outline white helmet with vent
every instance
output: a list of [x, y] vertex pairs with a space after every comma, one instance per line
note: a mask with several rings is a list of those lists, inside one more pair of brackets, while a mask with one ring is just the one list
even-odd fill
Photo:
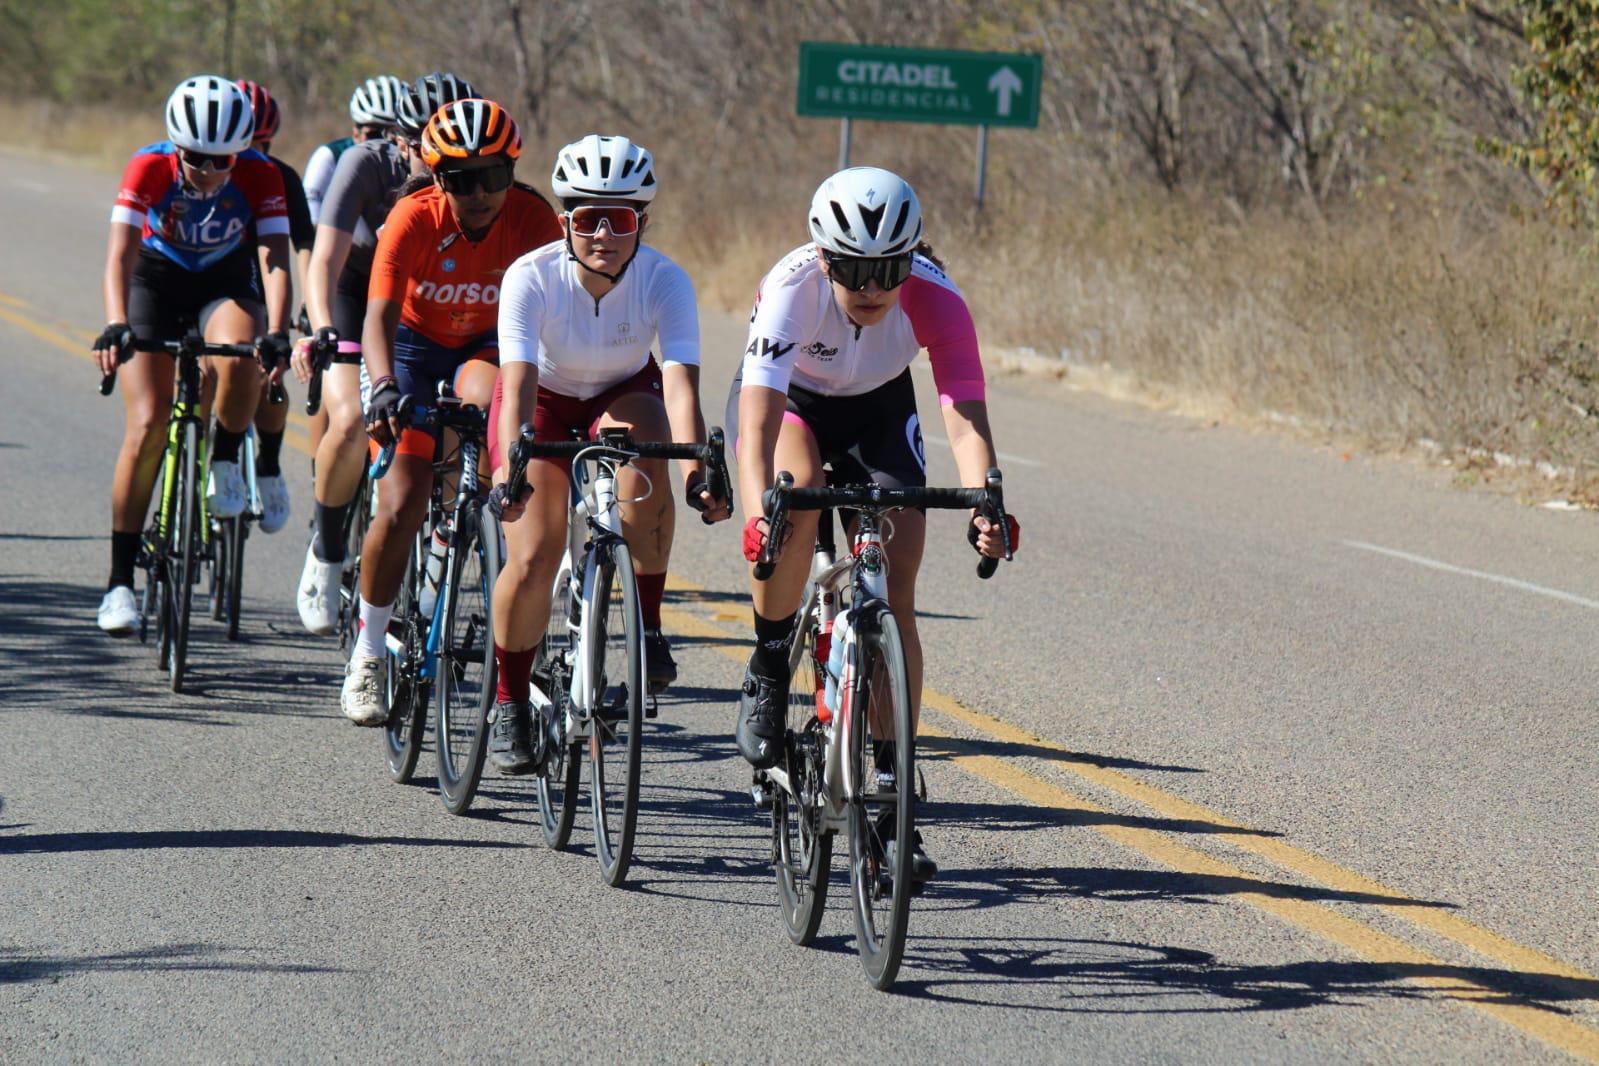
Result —
[[177, 86], [169, 98], [166, 110], [166, 126], [169, 139], [180, 148], [209, 155], [232, 155], [250, 148], [254, 126], [254, 119], [249, 98], [234, 82], [216, 75], [202, 75], [189, 78]]
[[649, 151], [624, 137], [591, 134], [566, 146], [559, 151], [552, 176], [552, 188], [557, 198], [563, 201], [590, 199], [620, 199], [647, 205], [656, 196], [657, 188], [652, 156]]
[[924, 224], [918, 200], [910, 185], [895, 173], [876, 167], [854, 167], [837, 172], [822, 183], [812, 199], [809, 218], [810, 235], [819, 246], [836, 254], [872, 258], [895, 256], [912, 251], [921, 239]]
[[398, 123], [400, 103], [406, 92], [405, 84], [397, 77], [389, 75], [380, 75], [368, 79], [356, 89], [350, 101], [349, 111], [352, 122], [358, 126], [392, 126]]

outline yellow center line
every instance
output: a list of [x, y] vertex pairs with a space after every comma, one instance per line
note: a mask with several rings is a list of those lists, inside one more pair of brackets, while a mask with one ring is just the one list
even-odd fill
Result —
[[[1400, 978], [1440, 992], [1580, 1058], [1599, 1063], [1599, 1032], [1544, 1008], [1509, 998], [1504, 990], [1320, 903], [1245, 891], [1238, 899], [1377, 962], [1393, 966]], [[1546, 975], [1599, 984], [1599, 978], [1434, 907], [1378, 903], [1384, 910], [1533, 977]], [[1339, 891], [1409, 899], [1382, 884], [1278, 840], [1239, 833], [1228, 842]], [[1197, 875], [1255, 880], [1247, 871], [1177, 842], [1158, 830], [1121, 825], [1097, 825], [1096, 832], [1173, 869]], [[950, 760], [961, 769], [1040, 806], [1098, 812], [1108, 811], [1010, 762], [991, 756], [955, 755]], [[1058, 763], [1064, 770], [1173, 818], [1207, 821], [1242, 830], [1244, 825], [1123, 773], [1077, 760]], [[925, 688], [923, 705], [996, 740], [1024, 744], [1067, 755], [1071, 750]], [[745, 658], [743, 635], [709, 623], [686, 611], [670, 607], [662, 609], [674, 631], [691, 636], [737, 640], [737, 646], [715, 649], [737, 662]], [[5, 307], [0, 307], [0, 319], [79, 358], [92, 359], [92, 354], [64, 334]], [[705, 591], [673, 574], [668, 586], [675, 591]], [[735, 597], [720, 597], [706, 602], [708, 606], [748, 607]], [[928, 722], [921, 729], [928, 737], [952, 737]], [[0, 293], [0, 304], [26, 306], [23, 302]], [[1482, 997], [1461, 995], [1463, 984], [1482, 993]], [[741, 616], [728, 609], [716, 616], [731, 621]], [[309, 455], [310, 447], [296, 438], [291, 445]], [[1437, 969], [1436, 975], [1412, 973], [1415, 968]], [[302, 415], [290, 414], [298, 426], [309, 423]]]
[[[1247, 891], [1236, 897], [1291, 924], [1341, 945], [1374, 962], [1392, 965], [1398, 977], [1439, 991], [1580, 1058], [1599, 1063], [1599, 1032], [1539, 1005], [1523, 1002], [1464, 967], [1454, 966], [1321, 903]], [[1585, 998], [1599, 998], [1599, 980], [1581, 970], [1433, 907], [1421, 906], [1403, 893], [1273, 838], [1261, 838], [1246, 832], [1227, 836], [1227, 843], [1254, 853], [1335, 890], [1368, 897], [1383, 910], [1495, 960], [1532, 979], [1552, 977], [1592, 984], [1594, 994]], [[1119, 772], [1085, 763], [1067, 748], [959, 703], [949, 696], [924, 687], [923, 706], [998, 741], [1032, 746], [1073, 757], [1060, 768], [1174, 819], [1206, 821], [1245, 831], [1245, 825]], [[1096, 832], [1173, 869], [1198, 875], [1259, 880], [1247, 871], [1173, 840], [1158, 830], [1120, 825], [1095, 825]], [[955, 755], [949, 760], [971, 774], [1043, 807], [1104, 812], [1108, 811], [1006, 760], [991, 756]], [[747, 656], [744, 637], [678, 608], [663, 608], [673, 631], [703, 638], [734, 638], [738, 645], [716, 647], [724, 656], [742, 662]], [[721, 607], [740, 602], [732, 598], [712, 598], [701, 602], [719, 620], [740, 617]], [[674, 591], [704, 592], [703, 588], [674, 575], [667, 586]], [[923, 717], [922, 736], [952, 737]], [[1417, 969], [1434, 969], [1437, 974], [1416, 974]]]

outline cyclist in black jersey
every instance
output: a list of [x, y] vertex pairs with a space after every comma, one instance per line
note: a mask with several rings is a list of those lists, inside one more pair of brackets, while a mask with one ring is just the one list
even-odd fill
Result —
[[[251, 81], [241, 80], [236, 83], [250, 100], [255, 121], [251, 147], [262, 153], [277, 169], [283, 182], [291, 242], [302, 281], [306, 275], [314, 232], [303, 186], [298, 172], [283, 160], [271, 155], [270, 147], [281, 126], [281, 112], [278, 104], [265, 87]], [[274, 533], [286, 526], [291, 510], [290, 496], [281, 472], [281, 450], [288, 417], [288, 404], [269, 402], [270, 390], [264, 389], [254, 420], [258, 441], [256, 464], [257, 483], [262, 505], [260, 527], [264, 533]]]

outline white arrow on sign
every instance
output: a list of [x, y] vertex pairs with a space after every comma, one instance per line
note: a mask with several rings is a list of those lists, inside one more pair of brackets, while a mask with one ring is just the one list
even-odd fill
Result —
[[1004, 66], [993, 74], [987, 83], [988, 91], [998, 93], [997, 114], [1002, 117], [1010, 115], [1012, 98], [1023, 90], [1023, 81], [1010, 67]]

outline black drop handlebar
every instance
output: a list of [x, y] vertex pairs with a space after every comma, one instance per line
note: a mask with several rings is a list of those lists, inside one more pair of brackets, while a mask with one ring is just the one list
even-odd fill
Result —
[[[268, 373], [272, 368], [267, 366], [261, 350], [261, 338], [251, 344], [219, 344], [207, 342], [199, 333], [189, 332], [179, 340], [155, 342], [135, 340], [133, 344], [118, 350], [117, 366], [128, 361], [139, 351], [164, 351], [180, 358], [198, 358], [206, 356], [222, 356], [257, 359]], [[115, 371], [102, 376], [99, 392], [103, 396], [110, 395], [114, 388], [116, 375]], [[285, 396], [280, 385], [275, 384], [271, 398], [272, 403], [282, 403]]]
[[[822, 510], [843, 508], [880, 514], [890, 510], [912, 507], [932, 509], [975, 509], [1000, 531], [1006, 560], [1012, 559], [1013, 553], [1004, 509], [1001, 472], [995, 467], [987, 472], [984, 488], [892, 488], [873, 484], [830, 487], [795, 487], [792, 475], [786, 471], [780, 472], [773, 487], [763, 493], [763, 509], [768, 525], [768, 535], [754, 568], [755, 579], [763, 581], [771, 577], [780, 543], [780, 533], [790, 511]], [[997, 558], [985, 556], [978, 562], [977, 573], [980, 578], [987, 579], [993, 575], [999, 562]]]
[[731, 483], [725, 463], [725, 441], [722, 427], [711, 427], [706, 443], [660, 443], [635, 441], [623, 430], [603, 430], [595, 441], [535, 441], [532, 423], [524, 423], [510, 451], [506, 484], [507, 500], [519, 500], [527, 485], [526, 474], [528, 461], [537, 458], [576, 459], [581, 453], [599, 450], [624, 458], [699, 460], [706, 464], [706, 488], [714, 499], [726, 499], [731, 507]]

